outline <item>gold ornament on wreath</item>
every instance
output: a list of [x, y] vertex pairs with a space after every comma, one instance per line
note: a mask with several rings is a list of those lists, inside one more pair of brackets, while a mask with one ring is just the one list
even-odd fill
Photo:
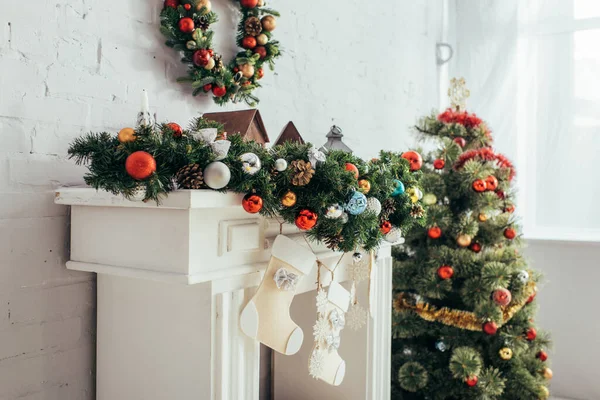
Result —
[[233, 59], [225, 66], [221, 56], [214, 51], [213, 40], [215, 33], [210, 27], [219, 20], [212, 8], [211, 0], [165, 0], [161, 16], [161, 32], [166, 38], [166, 45], [183, 53], [182, 62], [189, 65], [187, 76], [178, 79], [179, 82], [190, 82], [194, 96], [203, 93], [212, 94], [214, 102], [222, 106], [230, 102], [244, 102], [254, 107], [260, 100], [254, 95], [254, 90], [261, 87], [259, 80], [264, 76], [265, 67], [274, 70], [275, 61], [281, 54], [279, 42], [273, 39], [273, 31], [276, 27], [276, 17], [280, 17], [277, 11], [264, 7], [263, 0], [229, 0], [240, 7], [241, 21], [237, 29], [237, 44], [241, 49]]

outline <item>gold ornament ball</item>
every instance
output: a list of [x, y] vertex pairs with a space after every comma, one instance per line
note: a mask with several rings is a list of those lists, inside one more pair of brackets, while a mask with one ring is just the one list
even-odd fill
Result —
[[273, 31], [276, 27], [276, 20], [273, 16], [269, 15], [264, 17], [261, 20], [263, 29], [269, 32]]
[[421, 196], [419, 196], [420, 192], [421, 191], [416, 188], [412, 187], [406, 190], [406, 193], [410, 198], [412, 202], [412, 203], [416, 203], [422, 197], [422, 193]]
[[545, 379], [547, 380], [551, 380], [553, 376], [553, 373], [551, 369], [547, 367], [544, 367], [541, 372]]
[[214, 59], [215, 58], [210, 58], [206, 66], [204, 66], [204, 69], [208, 70], [212, 70], [215, 67], [216, 63]]
[[254, 76], [255, 72], [255, 69], [253, 65], [249, 64], [244, 64], [239, 67], [239, 69], [244, 77], [249, 79]]
[[297, 197], [295, 193], [291, 191], [289, 191], [282, 197], [281, 202], [285, 207], [291, 207], [295, 205], [297, 200]]
[[264, 4], [264, 0], [258, 0], [257, 6], [259, 7], [263, 7], [265, 3]]
[[550, 393], [547, 387], [543, 386], [542, 386], [540, 390], [541, 390], [542, 394], [540, 398], [540, 400], [547, 400], [549, 398], [550, 394]]
[[437, 198], [434, 194], [430, 193], [426, 194], [425, 194], [423, 198], [423, 203], [427, 205], [433, 205], [437, 203]]
[[261, 34], [257, 36], [256, 39], [258, 45], [263, 46], [267, 44], [269, 39], [268, 40], [268, 36], [265, 34]]
[[203, 10], [202, 14], [205, 15], [211, 12], [212, 8], [212, 4], [211, 4], [210, 0], [199, 0], [196, 6], [196, 10], [199, 11], [201, 11], [204, 7], [204, 12]]
[[509, 360], [512, 358], [513, 354], [512, 350], [510, 348], [506, 348], [506, 347], [499, 350], [499, 355], [502, 360]]
[[488, 218], [486, 214], [484, 213], [480, 213], [478, 217], [479, 221], [482, 222], [486, 222]]
[[460, 247], [467, 247], [471, 244], [472, 240], [471, 236], [470, 236], [466, 234], [461, 234], [456, 238], [457, 242]]
[[366, 194], [371, 190], [371, 185], [369, 181], [365, 179], [362, 179], [358, 181], [359, 190], [361, 193]]
[[120, 130], [118, 134], [118, 138], [119, 142], [124, 143], [132, 142], [136, 140], [135, 132], [133, 128], [124, 128]]

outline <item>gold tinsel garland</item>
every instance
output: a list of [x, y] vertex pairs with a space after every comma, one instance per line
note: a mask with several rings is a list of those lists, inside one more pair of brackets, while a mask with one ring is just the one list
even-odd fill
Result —
[[[446, 325], [460, 328], [465, 330], [478, 331], [482, 331], [482, 325], [485, 321], [478, 317], [472, 312], [452, 309], [445, 307], [439, 308], [433, 305], [421, 301], [413, 302], [409, 294], [402, 292], [398, 294], [394, 303], [394, 307], [397, 312], [405, 312], [411, 310], [424, 319], [428, 321], [441, 323]], [[525, 288], [526, 297], [520, 303], [513, 303], [503, 308], [503, 318], [502, 322], [498, 324], [498, 329], [505, 324], [520, 310], [526, 305], [529, 297], [536, 293], [537, 289], [535, 282], [530, 281]]]

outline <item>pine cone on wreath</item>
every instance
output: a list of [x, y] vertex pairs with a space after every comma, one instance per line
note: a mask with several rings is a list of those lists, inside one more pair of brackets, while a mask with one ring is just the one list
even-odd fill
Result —
[[203, 31], [203, 32], [209, 29], [210, 25], [210, 23], [207, 17], [205, 16], [200, 16], [195, 23], [196, 27], [197, 27]]
[[295, 186], [304, 186], [308, 184], [314, 175], [315, 171], [312, 167], [310, 162], [306, 162], [303, 160], [293, 160], [290, 165], [294, 173], [292, 180], [292, 184]]
[[258, 18], [253, 16], [248, 18], [245, 23], [245, 32], [249, 35], [254, 36], [258, 36], [262, 31], [262, 24], [260, 19]]
[[216, 55], [214, 56], [215, 64], [214, 71], [218, 73], [221, 72], [224, 66], [224, 64], [222, 60], [222, 56], [220, 55]]
[[422, 218], [424, 215], [424, 208], [420, 205], [414, 205], [411, 210], [410, 213], [411, 216], [416, 219], [417, 218]]
[[341, 235], [337, 235], [335, 236], [331, 236], [324, 239], [324, 242], [329, 249], [334, 250], [338, 248], [339, 246], [343, 241], [343, 239]]
[[390, 199], [386, 199], [383, 203], [382, 205], [381, 218], [383, 220], [388, 220], [391, 215], [395, 212], [395, 205], [394, 200]]
[[204, 183], [202, 169], [199, 164], [190, 164], [183, 167], [176, 172], [175, 178], [180, 188], [187, 189], [201, 189]]

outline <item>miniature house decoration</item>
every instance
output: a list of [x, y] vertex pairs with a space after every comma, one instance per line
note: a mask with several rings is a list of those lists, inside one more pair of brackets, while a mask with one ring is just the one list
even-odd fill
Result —
[[289, 121], [284, 128], [275, 142], [274, 145], [281, 145], [287, 142], [297, 143], [302, 144], [306, 144], [295, 125], [292, 121]]
[[266, 129], [259, 111], [255, 109], [224, 112], [203, 113], [203, 117], [209, 120], [215, 121], [224, 125], [224, 130], [230, 135], [239, 134], [247, 141], [252, 140], [264, 146], [270, 142]]
[[349, 153], [353, 152], [342, 140], [343, 136], [342, 129], [335, 125], [333, 125], [330, 130], [326, 136], [328, 140], [321, 148], [320, 151], [333, 150], [340, 150]]

